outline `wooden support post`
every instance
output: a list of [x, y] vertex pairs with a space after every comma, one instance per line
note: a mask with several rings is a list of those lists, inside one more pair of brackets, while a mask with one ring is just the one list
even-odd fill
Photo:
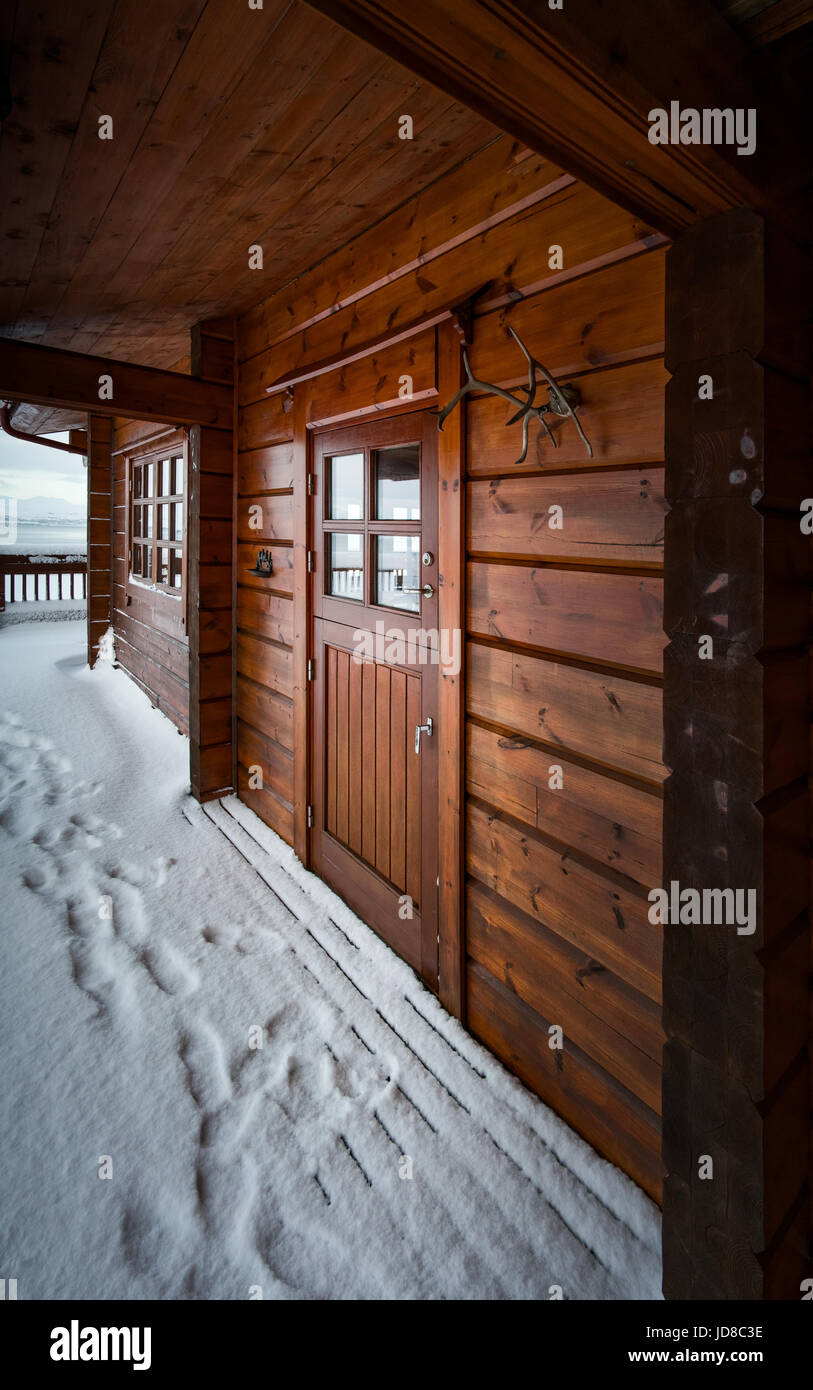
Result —
[[235, 418], [234, 395], [234, 327], [231, 319], [200, 323], [192, 329], [191, 371], [200, 380], [232, 391], [232, 411], [228, 424], [218, 428], [194, 424], [190, 430], [190, 476], [187, 575], [189, 654], [190, 783], [193, 796], [200, 802], [216, 798], [234, 789], [233, 625], [233, 499]]
[[665, 734], [664, 879], [665, 887], [754, 891], [755, 926], [669, 923], [664, 941], [664, 1293], [671, 1299], [800, 1298], [808, 1251], [809, 801], [809, 538], [800, 531], [800, 503], [810, 495], [808, 366], [805, 343], [806, 266], [758, 214], [743, 209], [721, 215], [685, 233], [670, 251], [667, 264], [666, 363], [673, 377], [667, 391], [665, 585]]
[[87, 500], [88, 555], [87, 564], [87, 643], [88, 663], [92, 667], [98, 655], [100, 639], [109, 627], [111, 619], [111, 583], [112, 557], [111, 534], [112, 504], [112, 464], [111, 449], [112, 423], [109, 418], [93, 414], [88, 417]]
[[[439, 998], [454, 1016], [463, 1019], [465, 1008], [464, 858], [463, 847], [464, 792], [464, 726], [465, 536], [465, 408], [453, 411], [438, 438], [438, 619], [439, 630], [449, 634], [440, 650], [455, 651], [455, 633], [459, 643], [461, 670], [441, 669], [438, 684], [438, 872]], [[441, 403], [453, 398], [462, 381], [461, 337], [452, 320], [438, 326], [438, 392]]]

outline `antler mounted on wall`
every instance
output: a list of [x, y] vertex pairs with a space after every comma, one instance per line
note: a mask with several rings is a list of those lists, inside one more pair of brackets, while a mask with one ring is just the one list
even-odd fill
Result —
[[[544, 416], [550, 413], [562, 418], [572, 417], [589, 457], [593, 458], [593, 449], [576, 414], [582, 399], [578, 389], [570, 384], [560, 387], [547, 369], [531, 355], [514, 329], [509, 326], [509, 331], [526, 357], [529, 367], [529, 381], [524, 400], [496, 385], [480, 380], [473, 375], [466, 350], [462, 351], [467, 380], [445, 407], [438, 411], [438, 428], [442, 430], [444, 421], [469, 391], [478, 390], [501, 397], [518, 408], [506, 423], [507, 427], [522, 420], [523, 450], [516, 464], [524, 462], [528, 452], [530, 420], [534, 417], [544, 428], [555, 448], [559, 446]], [[546, 383], [548, 387], [548, 399], [536, 405], [537, 390]], [[543, 381], [537, 380], [537, 372], [542, 373]]]

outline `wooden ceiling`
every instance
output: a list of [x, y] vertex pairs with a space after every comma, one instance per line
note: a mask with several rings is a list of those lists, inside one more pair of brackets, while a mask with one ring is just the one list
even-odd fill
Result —
[[[0, 13], [0, 45], [10, 53], [10, 109], [0, 135], [0, 334], [141, 363], [182, 368], [189, 349], [189, 327], [199, 319], [243, 312], [296, 277], [497, 137], [496, 128], [298, 0], [265, 0], [259, 11], [243, 0], [71, 0], [9, 0]], [[714, 0], [730, 21], [762, 44], [807, 22], [813, 14], [812, 0]], [[72, 423], [68, 415], [21, 406], [14, 420], [18, 428], [51, 431]], [[398, 139], [398, 117], [413, 116], [414, 140]], [[264, 269], [249, 270], [248, 247], [263, 246]], [[113, 117], [113, 140], [99, 140], [99, 116]]]
[[[189, 354], [189, 326], [202, 318], [243, 312], [497, 137], [495, 128], [301, 3], [265, 0], [262, 10], [229, 0], [18, 0], [3, 9], [0, 39], [11, 43], [11, 107], [0, 140], [0, 246], [0, 335], [154, 365], [175, 366]], [[247, 251], [254, 242], [263, 247], [264, 269], [249, 270]], [[398, 117], [412, 115], [414, 139], [398, 139]], [[113, 116], [113, 140], [98, 138], [101, 115]]]

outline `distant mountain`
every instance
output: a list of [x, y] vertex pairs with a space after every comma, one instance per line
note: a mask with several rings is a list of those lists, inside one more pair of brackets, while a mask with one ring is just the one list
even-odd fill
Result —
[[17, 512], [18, 520], [30, 522], [47, 521], [70, 521], [82, 524], [86, 518], [86, 506], [63, 499], [37, 496], [18, 500]]

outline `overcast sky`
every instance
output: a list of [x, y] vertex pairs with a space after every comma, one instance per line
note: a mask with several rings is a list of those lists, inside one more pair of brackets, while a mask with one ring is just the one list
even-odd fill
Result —
[[[8, 496], [20, 499], [40, 496], [82, 504], [86, 499], [86, 473], [82, 457], [15, 439], [0, 431], [0, 496]], [[57, 434], [52, 438], [67, 442], [68, 434]]]

